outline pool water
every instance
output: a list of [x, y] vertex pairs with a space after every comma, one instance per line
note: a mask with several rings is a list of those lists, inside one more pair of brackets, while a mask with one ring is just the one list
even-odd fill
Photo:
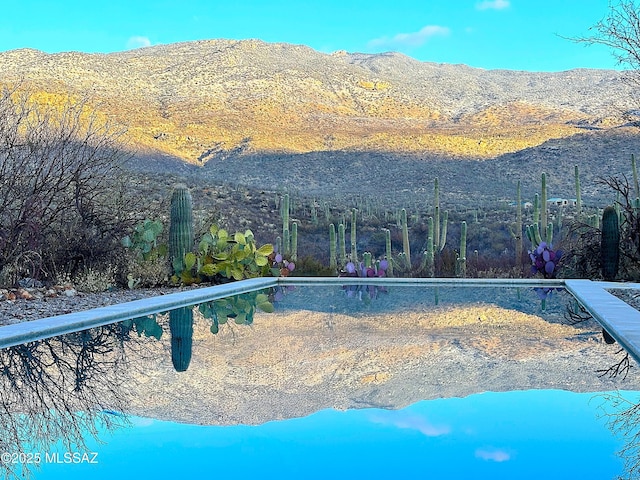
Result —
[[389, 285], [294, 285], [244, 294], [0, 350], [2, 421], [3, 466], [8, 477], [24, 473], [21, 467], [39, 453], [39, 466], [25, 465], [35, 478], [112, 478], [116, 475], [147, 478], [218, 476], [280, 478], [613, 478], [634, 468], [633, 439], [640, 384], [635, 368], [616, 376], [610, 368], [625, 357], [615, 345], [604, 344], [600, 327], [589, 319], [573, 325], [567, 312], [575, 310], [575, 301], [565, 290], [544, 291], [522, 287], [433, 287]]

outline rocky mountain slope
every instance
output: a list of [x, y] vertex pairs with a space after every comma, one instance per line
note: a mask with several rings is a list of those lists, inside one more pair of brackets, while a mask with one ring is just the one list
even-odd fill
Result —
[[630, 89], [616, 71], [578, 70], [555, 73], [539, 73], [476, 69], [461, 65], [424, 63], [398, 53], [364, 54], [341, 52], [321, 53], [304, 46], [247, 41], [213, 40], [157, 46], [109, 54], [62, 53], [53, 55], [33, 50], [17, 50], [0, 53], [0, 84], [18, 82], [39, 92], [42, 101], [58, 102], [66, 95], [89, 96], [91, 103], [108, 116], [127, 126], [135, 153], [152, 159], [173, 158], [198, 165], [243, 153], [302, 153], [335, 151], [386, 152], [436, 155], [445, 158], [484, 159], [533, 147], [553, 138], [566, 138], [587, 128], [606, 129], [623, 124], [623, 113], [633, 108]]

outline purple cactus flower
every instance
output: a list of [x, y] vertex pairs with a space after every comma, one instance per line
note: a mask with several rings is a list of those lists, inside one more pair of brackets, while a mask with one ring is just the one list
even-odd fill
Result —
[[555, 268], [555, 264], [551, 261], [547, 261], [544, 268], [545, 268], [545, 272], [550, 275], [552, 274]]
[[354, 274], [356, 271], [355, 264], [352, 262], [348, 262], [345, 267], [346, 271], [350, 274]]

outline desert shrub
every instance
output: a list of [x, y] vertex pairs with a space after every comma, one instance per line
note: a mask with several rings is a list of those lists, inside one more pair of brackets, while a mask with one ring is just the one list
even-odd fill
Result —
[[295, 263], [295, 269], [292, 275], [299, 276], [314, 276], [327, 277], [336, 276], [336, 272], [323, 263], [311, 256], [308, 255], [298, 259]]
[[116, 285], [116, 268], [111, 265], [107, 265], [107, 266], [100, 268], [87, 267], [73, 276], [71, 282], [78, 291], [89, 293], [97, 293], [107, 291], [114, 288]]
[[[131, 213], [131, 197], [127, 192], [121, 167], [125, 157], [120, 141], [124, 132], [99, 116], [85, 101], [66, 98], [56, 98], [40, 103], [37, 95], [17, 89], [4, 88], [0, 94], [0, 266], [11, 266], [29, 251], [40, 260], [31, 264], [32, 270], [25, 274], [32, 277], [52, 277], [56, 271], [78, 271], [98, 262], [108, 263], [125, 233]], [[16, 270], [24, 269], [24, 265], [16, 265]]]
[[125, 285], [129, 288], [156, 287], [168, 284], [169, 270], [168, 259], [164, 256], [157, 256], [144, 260], [127, 253], [124, 257], [124, 266], [119, 270], [123, 273], [118, 279], [120, 284]]
[[[638, 200], [638, 187], [631, 188], [628, 178], [624, 175], [617, 177], [602, 178], [599, 182], [610, 188], [618, 198], [614, 204], [619, 213], [620, 243], [620, 261], [617, 279], [627, 281], [640, 281], [640, 200]], [[601, 229], [588, 224], [584, 221], [576, 220], [571, 225], [565, 240], [567, 253], [564, 263], [564, 277], [571, 277], [597, 279], [602, 278], [601, 243]]]

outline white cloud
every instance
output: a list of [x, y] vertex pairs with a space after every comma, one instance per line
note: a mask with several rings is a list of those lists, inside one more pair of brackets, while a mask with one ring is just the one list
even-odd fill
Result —
[[485, 10], [490, 9], [499, 10], [507, 8], [511, 5], [509, 0], [486, 0], [476, 4], [476, 8], [479, 10]]
[[434, 437], [444, 435], [450, 433], [451, 430], [449, 426], [445, 425], [433, 425], [424, 418], [419, 416], [409, 415], [403, 412], [398, 412], [393, 411], [385, 413], [387, 415], [374, 415], [369, 419], [376, 424], [389, 425], [402, 429], [408, 429], [418, 431], [424, 435], [430, 437]]
[[128, 40], [126, 45], [127, 49], [133, 49], [147, 47], [151, 46], [151, 42], [148, 37], [140, 36], [131, 36]]
[[379, 47], [383, 46], [388, 47], [417, 47], [422, 45], [428, 41], [431, 37], [438, 36], [446, 36], [450, 34], [450, 29], [446, 27], [435, 25], [427, 25], [417, 32], [405, 33], [399, 33], [391, 38], [385, 36], [369, 41], [369, 47]]
[[476, 457], [489, 461], [502, 462], [510, 460], [511, 457], [509, 453], [503, 450], [495, 449], [478, 449], [475, 453]]

